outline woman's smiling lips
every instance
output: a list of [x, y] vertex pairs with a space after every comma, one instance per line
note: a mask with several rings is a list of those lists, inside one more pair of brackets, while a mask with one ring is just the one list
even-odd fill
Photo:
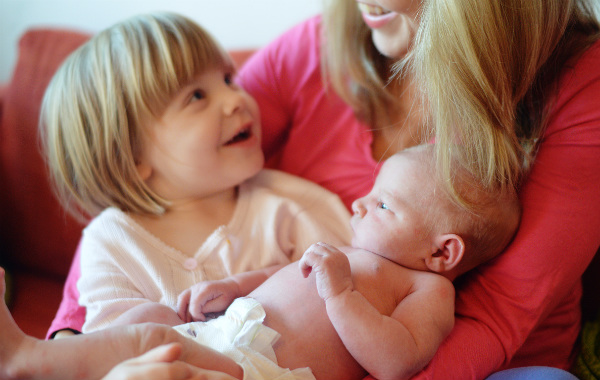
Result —
[[386, 9], [380, 6], [373, 4], [361, 2], [357, 2], [358, 7], [361, 12], [364, 21], [367, 26], [372, 29], [376, 29], [380, 28], [384, 26], [397, 16], [397, 14]]

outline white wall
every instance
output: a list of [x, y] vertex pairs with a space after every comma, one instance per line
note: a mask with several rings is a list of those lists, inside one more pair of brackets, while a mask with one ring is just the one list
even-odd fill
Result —
[[17, 45], [20, 35], [29, 27], [46, 26], [67, 27], [92, 32], [98, 31], [134, 14], [157, 10], [173, 11], [184, 14], [198, 22], [212, 33], [227, 49], [238, 48], [255, 48], [263, 45], [291, 26], [321, 11], [321, 0], [0, 0], [0, 83], [7, 81], [10, 77], [17, 55]]

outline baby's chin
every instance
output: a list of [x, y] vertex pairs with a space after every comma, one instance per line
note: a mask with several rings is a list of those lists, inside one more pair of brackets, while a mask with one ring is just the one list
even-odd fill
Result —
[[351, 246], [354, 248], [358, 249], [369, 250], [367, 246], [355, 235], [353, 235], [351, 241]]

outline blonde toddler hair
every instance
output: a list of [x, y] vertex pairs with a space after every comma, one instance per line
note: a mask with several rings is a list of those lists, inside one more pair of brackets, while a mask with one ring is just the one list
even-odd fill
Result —
[[130, 18], [99, 33], [69, 56], [54, 75], [43, 97], [40, 121], [42, 143], [55, 193], [67, 211], [82, 221], [94, 216], [107, 207], [115, 207], [128, 212], [158, 214], [163, 213], [168, 203], [152, 191], [137, 174], [136, 163], [144, 130], [142, 121], [150, 117], [159, 117], [173, 94], [197, 75], [212, 67], [234, 67], [231, 59], [219, 44], [202, 28], [190, 19], [171, 13], [153, 13]]

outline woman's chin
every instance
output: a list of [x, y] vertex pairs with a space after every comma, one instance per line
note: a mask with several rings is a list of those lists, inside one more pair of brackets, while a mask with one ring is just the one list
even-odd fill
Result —
[[408, 51], [408, 47], [407, 44], [399, 44], [396, 42], [388, 43], [390, 42], [382, 42], [377, 40], [374, 35], [373, 42], [380, 54], [388, 58], [393, 59], [400, 59], [404, 57]]
[[372, 40], [379, 53], [391, 59], [399, 59], [405, 56], [408, 51], [414, 37], [415, 31], [415, 26], [414, 22], [406, 17], [396, 17], [398, 21], [381, 29], [372, 29]]

